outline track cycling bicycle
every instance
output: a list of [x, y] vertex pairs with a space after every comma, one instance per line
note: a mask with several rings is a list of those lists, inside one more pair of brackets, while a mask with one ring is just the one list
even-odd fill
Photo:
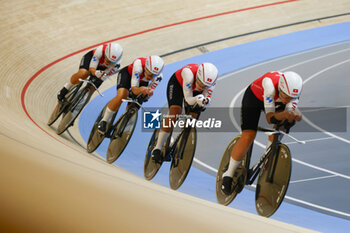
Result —
[[240, 137], [241, 136], [236, 136], [228, 145], [222, 157], [217, 174], [216, 183], [216, 195], [218, 203], [225, 205], [229, 205], [231, 203], [238, 193], [242, 191], [245, 185], [252, 185], [258, 175], [255, 193], [255, 204], [258, 215], [269, 217], [275, 213], [284, 199], [289, 184], [291, 173], [291, 154], [289, 148], [284, 144], [280, 142], [280, 135], [286, 135], [299, 143], [304, 144], [306, 141], [301, 141], [291, 136], [283, 131], [279, 130], [281, 126], [277, 126], [277, 129], [271, 129], [258, 127], [258, 131], [264, 132], [269, 135], [273, 134], [273, 142], [262, 155], [256, 164], [252, 167], [250, 167], [250, 163], [254, 142], [250, 147], [247, 153], [235, 172], [231, 189], [232, 191], [231, 195], [227, 195], [221, 190], [222, 182], [222, 175], [228, 168], [229, 161], [231, 156], [231, 152], [234, 146]]
[[72, 88], [66, 95], [63, 101], [59, 101], [53, 111], [51, 115], [47, 124], [50, 126], [62, 115], [62, 118], [57, 128], [56, 133], [59, 135], [66, 131], [70, 126], [73, 126], [75, 120], [89, 101], [91, 97], [95, 90], [102, 96], [102, 94], [98, 92], [98, 88], [104, 81], [106, 76], [105, 75], [100, 79], [94, 76], [90, 76], [88, 80], [84, 80], [80, 79], [80, 83]]
[[106, 159], [108, 163], [112, 163], [117, 160], [124, 150], [130, 140], [135, 128], [137, 121], [138, 115], [138, 111], [142, 106], [143, 102], [146, 102], [148, 98], [142, 96], [142, 94], [137, 96], [130, 92], [129, 98], [121, 100], [128, 103], [127, 109], [123, 115], [113, 124], [117, 114], [117, 112], [112, 115], [111, 120], [107, 122], [105, 134], [101, 134], [98, 130], [98, 123], [102, 120], [103, 116], [108, 104], [103, 108], [96, 120], [91, 131], [88, 141], [87, 146], [87, 151], [91, 153], [96, 150], [99, 145], [101, 144], [105, 137], [110, 138], [110, 142], [108, 147]]
[[[181, 186], [185, 180], [191, 167], [195, 152], [197, 139], [197, 132], [195, 127], [192, 126], [195, 124], [188, 124], [187, 127], [180, 128], [180, 132], [176, 132], [172, 131], [168, 137], [162, 149], [163, 161], [155, 161], [151, 158], [151, 154], [157, 142], [158, 136], [160, 129], [155, 129], [151, 137], [147, 150], [145, 157], [144, 164], [144, 176], [147, 180], [151, 180], [157, 173], [161, 166], [164, 161], [171, 161], [169, 177], [169, 182], [170, 186], [173, 190], [177, 190]], [[181, 121], [188, 122], [190, 121], [195, 122], [199, 117], [200, 113], [203, 109], [197, 106], [199, 105], [192, 106], [185, 106], [185, 114], [177, 118], [177, 121]], [[196, 118], [191, 117], [190, 112], [193, 112], [198, 114]]]

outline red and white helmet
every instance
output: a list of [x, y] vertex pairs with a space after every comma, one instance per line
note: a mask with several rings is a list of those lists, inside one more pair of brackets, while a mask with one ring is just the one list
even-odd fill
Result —
[[296, 98], [300, 96], [302, 90], [303, 82], [302, 78], [296, 73], [292, 71], [288, 71], [288, 72], [281, 73], [281, 75], [279, 81], [279, 88], [287, 95], [293, 98]]
[[214, 85], [216, 82], [218, 75], [218, 71], [216, 67], [216, 66], [211, 63], [204, 63], [200, 65], [197, 72], [196, 77], [198, 79], [208, 88]]
[[146, 60], [146, 64], [145, 65], [148, 71], [155, 75], [159, 75], [161, 73], [164, 66], [164, 62], [162, 58], [156, 55], [151, 55], [153, 56], [149, 56]]
[[105, 50], [105, 55], [110, 62], [114, 64], [118, 63], [121, 59], [123, 54], [123, 48], [118, 43], [114, 42], [108, 44]]

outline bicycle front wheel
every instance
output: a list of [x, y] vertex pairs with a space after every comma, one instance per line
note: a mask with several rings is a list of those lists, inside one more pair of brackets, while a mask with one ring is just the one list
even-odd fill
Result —
[[[268, 158], [274, 160], [270, 162], [268, 161], [264, 163], [259, 176], [256, 188], [256, 193], [255, 197], [256, 209], [259, 215], [269, 217], [275, 213], [279, 207], [282, 202], [287, 191], [291, 174], [291, 156], [289, 148], [284, 144], [279, 144], [277, 151], [278, 152], [277, 156], [271, 156]], [[272, 179], [270, 182], [267, 178], [270, 169], [272, 169]], [[278, 161], [273, 161], [276, 159]]]
[[60, 117], [62, 113], [64, 113], [70, 104], [72, 100], [78, 91], [81, 86], [81, 84], [74, 86], [68, 93], [64, 102], [58, 102], [55, 107], [49, 118], [47, 125], [50, 126]]
[[96, 120], [90, 133], [87, 145], [87, 152], [90, 153], [94, 152], [97, 148], [102, 142], [105, 137], [106, 136], [98, 132], [98, 124], [101, 120], [103, 116], [107, 106], [107, 103], [106, 105], [102, 110]]
[[176, 190], [182, 185], [186, 178], [191, 167], [195, 152], [196, 147], [196, 143], [197, 137], [196, 128], [186, 128], [184, 132], [179, 136], [181, 137], [178, 142], [175, 149], [173, 159], [171, 163], [169, 178], [169, 184], [172, 189]]
[[130, 140], [135, 128], [137, 120], [138, 112], [136, 109], [131, 109], [121, 116], [121, 117], [116, 123], [114, 131], [111, 137], [111, 139], [107, 152], [107, 161], [108, 163], [112, 163], [118, 159], [126, 147], [128, 143]]
[[66, 106], [67, 105], [63, 105], [65, 104], [63, 103], [58, 102], [55, 107], [53, 111], [50, 116], [49, 121], [48, 119], [47, 125], [50, 126], [59, 118], [64, 111]]
[[92, 94], [89, 90], [88, 88], [84, 88], [84, 89], [78, 92], [77, 96], [73, 99], [71, 104], [67, 111], [64, 115], [59, 125], [58, 126], [56, 133], [59, 135], [63, 133], [69, 127], [73, 125], [75, 120], [88, 102], [89, 101]]

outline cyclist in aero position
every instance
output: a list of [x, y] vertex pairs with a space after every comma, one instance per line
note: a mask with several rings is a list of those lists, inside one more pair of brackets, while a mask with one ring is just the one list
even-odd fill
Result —
[[[80, 79], [85, 80], [89, 75], [98, 78], [94, 80], [99, 80], [105, 73], [108, 77], [114, 74], [118, 71], [123, 53], [123, 48], [117, 43], [113, 42], [98, 46], [96, 49], [90, 51], [83, 56], [81, 60], [78, 72], [72, 75], [70, 79], [59, 92], [57, 97], [59, 101], [63, 101], [66, 95], [73, 86], [80, 83]], [[95, 83], [96, 87], [102, 84], [102, 79], [101, 82]]]
[[[226, 195], [230, 195], [235, 189], [232, 185], [233, 180], [238, 178], [235, 172], [241, 161], [256, 137], [259, 119], [261, 111], [265, 111], [267, 122], [270, 124], [277, 124], [286, 123], [286, 127], [288, 129], [294, 125], [295, 121], [300, 121], [302, 117], [297, 107], [303, 84], [302, 78], [297, 73], [290, 71], [286, 72], [270, 72], [265, 74], [253, 82], [246, 90], [242, 100], [241, 113], [241, 128], [242, 132], [241, 137], [233, 147], [229, 164], [228, 170], [223, 173], [223, 180], [221, 189]], [[272, 144], [273, 136], [272, 134], [269, 138], [266, 148], [267, 148]]]
[[162, 79], [162, 70], [164, 66], [164, 61], [158, 55], [154, 55], [146, 58], [141, 57], [136, 59], [133, 63], [123, 68], [119, 72], [117, 82], [117, 95], [113, 99], [109, 101], [104, 115], [98, 125], [98, 129], [101, 134], [104, 134], [106, 131], [106, 127], [107, 123], [113, 115], [115, 113], [118, 111], [122, 102], [122, 99], [126, 99], [129, 95], [129, 91], [131, 90], [132, 94], [137, 95], [141, 94], [144, 96], [152, 97], [154, 90]]
[[[169, 116], [166, 120], [169, 127], [165, 127], [162, 125], [155, 148], [153, 150], [151, 156], [154, 161], [159, 163], [163, 160], [163, 156], [161, 153], [161, 148], [169, 135], [173, 127], [172, 122], [176, 121], [177, 116], [182, 113], [182, 105], [184, 100], [189, 105], [193, 105], [198, 104], [199, 107], [203, 107], [209, 104], [211, 99], [212, 93], [213, 92], [218, 75], [218, 70], [212, 63], [204, 63], [200, 65], [194, 64], [189, 64], [178, 70], [173, 74], [168, 83], [167, 90], [167, 95], [169, 110]], [[197, 117], [198, 113], [190, 113], [195, 118]]]

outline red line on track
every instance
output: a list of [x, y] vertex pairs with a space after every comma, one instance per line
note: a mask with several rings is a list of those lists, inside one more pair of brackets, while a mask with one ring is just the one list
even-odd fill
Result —
[[49, 133], [37, 124], [32, 118], [28, 112], [25, 103], [25, 95], [30, 84], [43, 72], [47, 69], [59, 62], [84, 51], [94, 48], [102, 44], [128, 38], [154, 31], [179, 25], [193, 22], [207, 19], [235, 13], [267, 7], [277, 5], [299, 1], [297, 0], [285, 0], [287, 1], [282, 1], [251, 7], [230, 11], [202, 17], [192, 19], [178, 22], [171, 24], [166, 25], [145, 30], [120, 37], [88, 47], [72, 53], [61, 58], [45, 66], [35, 73], [27, 82], [23, 88], [21, 94], [21, 99], [22, 107], [24, 111], [30, 120], [39, 128], [51, 137], [61, 142], [61, 141]]

